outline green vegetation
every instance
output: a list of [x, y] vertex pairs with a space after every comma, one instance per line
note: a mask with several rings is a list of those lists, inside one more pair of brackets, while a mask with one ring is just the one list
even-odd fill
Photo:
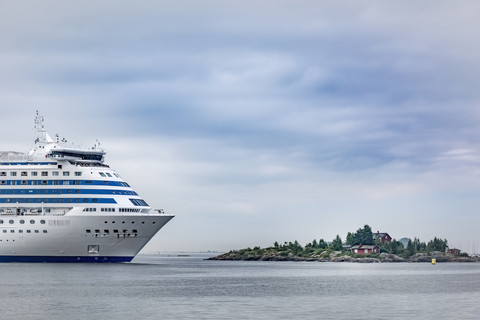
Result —
[[[446, 239], [441, 239], [436, 237], [426, 243], [417, 238], [408, 241], [406, 247], [399, 241], [393, 239], [389, 242], [381, 243], [381, 240], [376, 238], [368, 224], [362, 228], [358, 228], [356, 232], [348, 232], [344, 243], [338, 234], [330, 243], [322, 239], [315, 239], [304, 246], [300, 245], [298, 241], [290, 242], [286, 242], [282, 244], [275, 242], [272, 247], [263, 248], [257, 247], [232, 251], [224, 255], [236, 260], [293, 260], [297, 259], [302, 260], [327, 260], [333, 257], [346, 257], [379, 258], [381, 253], [394, 255], [407, 260], [414, 256], [421, 254], [430, 255], [434, 252], [438, 252], [445, 253], [448, 248], [448, 243]], [[350, 252], [350, 246], [361, 245], [379, 245], [380, 253], [372, 253], [365, 255], [359, 255]], [[461, 257], [468, 257], [467, 253], [462, 253]]]

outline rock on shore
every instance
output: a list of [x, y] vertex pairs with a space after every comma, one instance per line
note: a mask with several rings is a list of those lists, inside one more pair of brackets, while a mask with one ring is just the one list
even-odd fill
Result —
[[438, 252], [433, 252], [428, 255], [424, 253], [419, 253], [414, 255], [408, 259], [403, 258], [393, 254], [382, 253], [377, 257], [354, 257], [343, 254], [339, 251], [332, 252], [328, 255], [321, 254], [316, 256], [306, 257], [295, 256], [291, 254], [286, 255], [282, 255], [277, 252], [267, 252], [258, 253], [255, 251], [231, 251], [215, 257], [208, 258], [207, 260], [223, 260], [246, 261], [309, 261], [332, 262], [344, 262], [367, 263], [403, 262], [431, 262], [433, 257], [438, 262], [476, 262], [480, 261], [479, 257], [464, 257], [454, 256], [448, 253]]

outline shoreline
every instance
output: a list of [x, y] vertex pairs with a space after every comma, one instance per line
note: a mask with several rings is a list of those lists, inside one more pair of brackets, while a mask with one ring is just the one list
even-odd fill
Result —
[[317, 262], [340, 262], [363, 263], [432, 263], [432, 259], [436, 259], [436, 263], [453, 262], [471, 262], [469, 263], [480, 262], [480, 257], [465, 257], [455, 256], [449, 253], [437, 252], [432, 252], [431, 254], [419, 253], [414, 255], [408, 259], [392, 254], [383, 253], [364, 257], [347, 255], [343, 252], [337, 251], [332, 252], [329, 256], [318, 256], [304, 257], [292, 255], [264, 254], [255, 254], [255, 252], [247, 252], [231, 251], [229, 252], [205, 259], [206, 260], [233, 261], [276, 261]]

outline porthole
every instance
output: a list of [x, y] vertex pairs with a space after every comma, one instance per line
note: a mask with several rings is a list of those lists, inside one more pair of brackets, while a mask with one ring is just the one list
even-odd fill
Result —
[[25, 220], [20, 220], [20, 224], [24, 224], [25, 222]]
[[32, 224], [35, 224], [35, 220], [30, 220], [31, 225]]
[[125, 221], [122, 221], [122, 224], [125, 224]]
[[42, 224], [45, 224], [47, 222], [44, 220], [40, 220], [41, 225]]
[[12, 224], [14, 223], [14, 220], [9, 220], [9, 223]]
[[107, 222], [109, 221], [104, 221], [105, 224], [109, 223]]
[[3, 224], [5, 222], [2, 220], [0, 220], [0, 224]]
[[134, 224], [136, 222], [133, 221], [130, 223]]
[[143, 222], [142, 220], [142, 224], [145, 224], [144, 220]]
[[153, 221], [152, 224], [155, 224], [157, 222]]

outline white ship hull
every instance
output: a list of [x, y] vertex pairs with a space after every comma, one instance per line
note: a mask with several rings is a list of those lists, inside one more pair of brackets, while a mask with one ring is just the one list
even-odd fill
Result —
[[174, 215], [163, 214], [163, 210], [154, 210], [112, 169], [104, 163], [105, 152], [97, 148], [97, 144], [88, 149], [65, 147], [66, 139], [53, 141], [44, 129], [43, 118], [37, 114], [35, 121], [36, 135], [35, 146], [28, 154], [10, 151], [0, 152], [0, 262], [126, 262], [132, 260], [135, 256], [147, 243]]
[[147, 243], [173, 216], [157, 214], [135, 215], [116, 216], [110, 215], [66, 216], [0, 216], [4, 223], [0, 225], [0, 262], [127, 262], [132, 260], [135, 256]]

